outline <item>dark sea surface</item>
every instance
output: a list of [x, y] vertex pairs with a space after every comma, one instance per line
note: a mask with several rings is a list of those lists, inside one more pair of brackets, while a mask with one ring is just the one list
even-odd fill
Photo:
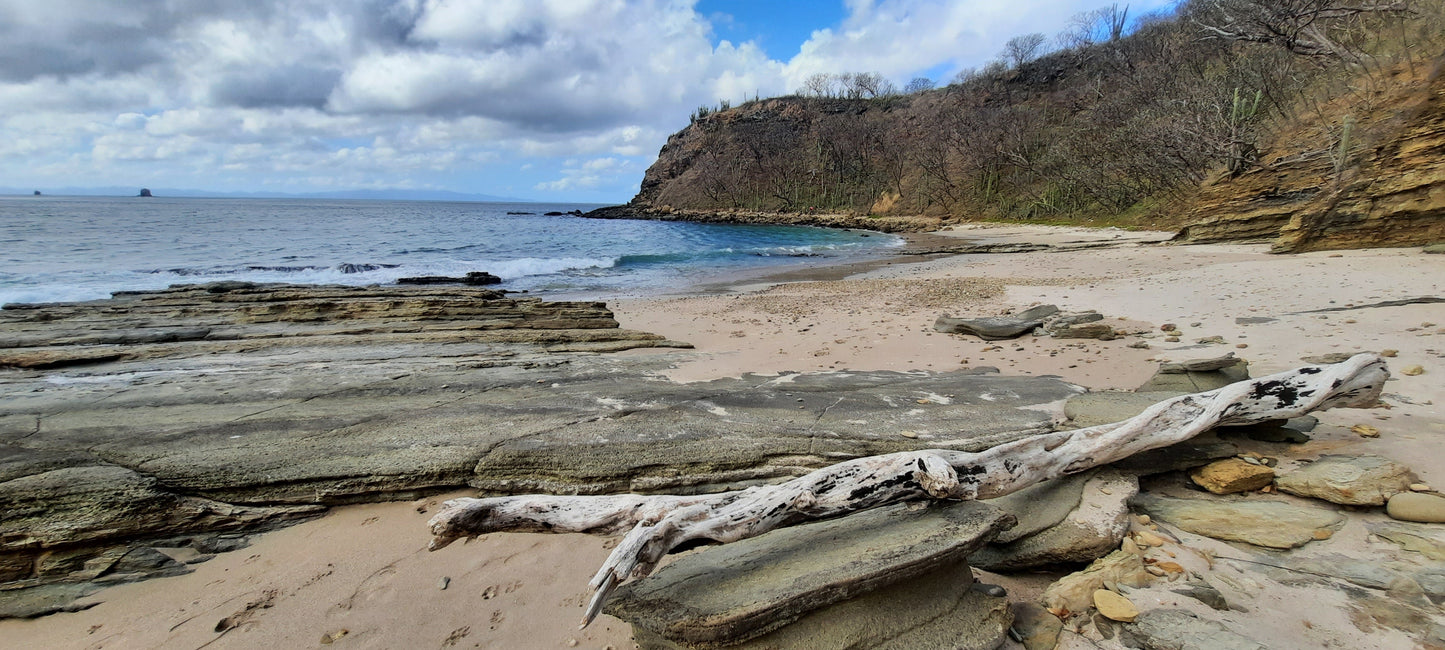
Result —
[[597, 220], [568, 216], [542, 216], [547, 211], [591, 210], [595, 205], [528, 203], [472, 203], [274, 199], [51, 197], [0, 197], [0, 303], [73, 301], [106, 298], [113, 291], [163, 288], [171, 285], [227, 280], [360, 285], [393, 283], [400, 277], [434, 275], [459, 276], [471, 271], [485, 271], [504, 278], [501, 288], [561, 298], [603, 298], [677, 292], [722, 276], [788, 269], [821, 262], [846, 262], [882, 256], [903, 243], [898, 237], [876, 233], [803, 227], [704, 224], [634, 220]]

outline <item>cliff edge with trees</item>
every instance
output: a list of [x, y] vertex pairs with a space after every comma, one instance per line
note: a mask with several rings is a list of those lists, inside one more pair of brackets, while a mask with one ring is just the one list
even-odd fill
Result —
[[1051, 40], [1040, 33], [1014, 37], [996, 60], [979, 70], [964, 70], [943, 88], [920, 77], [899, 90], [879, 75], [864, 72], [814, 76], [794, 95], [700, 108], [689, 126], [669, 138], [631, 203], [600, 215], [745, 221], [777, 221], [906, 230], [964, 220], [1017, 220], [1176, 229], [1188, 241], [1271, 240], [1279, 251], [1427, 243], [1445, 239], [1445, 11], [1438, 2], [1346, 2], [1339, 0], [1187, 0], [1170, 13], [1132, 17], [1119, 4], [1078, 16], [1068, 31]]

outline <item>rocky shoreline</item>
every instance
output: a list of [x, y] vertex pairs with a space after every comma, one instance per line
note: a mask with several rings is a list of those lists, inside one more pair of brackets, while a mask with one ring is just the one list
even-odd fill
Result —
[[766, 225], [790, 225], [865, 230], [889, 233], [924, 233], [936, 231], [945, 223], [940, 218], [917, 216], [875, 216], [834, 213], [800, 212], [776, 212], [737, 210], [702, 210], [627, 204], [596, 209], [580, 214], [583, 218], [602, 219], [637, 219], [707, 223]]
[[[22, 645], [165, 647], [285, 645], [310, 640], [398, 645], [401, 638], [594, 647], [676, 643], [607, 618], [581, 634], [572, 627], [586, 579], [616, 541], [573, 535], [496, 534], [428, 555], [422, 535], [443, 491], [497, 494], [702, 493], [768, 483], [861, 455], [931, 448], [980, 449], [1042, 433], [1125, 418], [1164, 398], [1368, 350], [1383, 353], [1393, 373], [1380, 405], [1244, 430], [1225, 430], [981, 505], [984, 524], [934, 558], [894, 553], [894, 538], [834, 519], [869, 551], [847, 555], [847, 574], [816, 573], [820, 585], [870, 585], [847, 599], [824, 598], [794, 623], [746, 614], [761, 644], [818, 629], [837, 629], [837, 638], [911, 641], [973, 630], [969, 648], [1173, 647], [1171, 638], [1252, 648], [1316, 646], [1329, 639], [1361, 649], [1433, 648], [1445, 638], [1445, 534], [1434, 524], [1445, 467], [1434, 452], [1440, 426], [1438, 284], [1440, 256], [1405, 250], [1280, 257], [1256, 247], [1158, 247], [1111, 232], [1040, 231], [1045, 247], [1011, 255], [964, 255], [873, 268], [868, 278], [619, 303], [550, 303], [472, 287], [298, 287], [224, 284], [120, 295], [110, 301], [1, 309], [0, 506], [8, 515], [0, 524], [0, 614], [87, 611], [0, 622], [0, 633]], [[1108, 326], [1109, 336], [1071, 338], [1052, 320], [999, 341], [934, 328], [942, 312], [971, 321], [1021, 313], [1035, 304], [1057, 304], [1073, 329]], [[765, 559], [727, 579], [727, 592], [747, 601], [774, 562], [814, 556], [764, 536], [735, 551]], [[709, 549], [648, 580], [708, 573]], [[686, 581], [644, 589], [710, 600]], [[1029, 238], [997, 229], [985, 244]], [[883, 517], [939, 517], [929, 509]], [[1352, 280], [1324, 287], [1322, 275]], [[657, 630], [687, 622], [646, 622]]]

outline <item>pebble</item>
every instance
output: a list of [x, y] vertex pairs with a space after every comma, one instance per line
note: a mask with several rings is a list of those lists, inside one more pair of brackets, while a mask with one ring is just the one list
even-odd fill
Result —
[[1398, 350], [1394, 349], [1384, 349], [1379, 352], [1381, 357], [1392, 358], [1396, 357], [1398, 354]]
[[1380, 436], [1380, 431], [1375, 427], [1365, 424], [1358, 424], [1350, 427], [1350, 430], [1362, 437], [1371, 438], [1376, 438]]
[[1147, 525], [1151, 523], [1152, 519], [1150, 515], [1146, 514], [1138, 514], [1135, 518], [1138, 523], [1142, 525]]
[[1160, 536], [1148, 531], [1139, 531], [1134, 534], [1136, 542], [1144, 546], [1156, 547], [1163, 546], [1165, 540]]
[[1248, 344], [1244, 343], [1239, 343], [1235, 345], [1236, 348], [1243, 349], [1248, 348]]
[[1169, 332], [1173, 331], [1177, 329], [1177, 325], [1173, 323], [1169, 323], [1160, 326], [1160, 330], [1165, 332]]
[[1445, 498], [1438, 495], [1416, 492], [1403, 492], [1392, 496], [1386, 504], [1386, 515], [1398, 520], [1427, 523], [1445, 523]]
[[1180, 336], [1169, 336], [1164, 341], [1174, 343], [1180, 342]]
[[916, 439], [919, 435], [913, 431], [901, 431], [900, 434], [903, 437], [912, 439]]
[[1428, 484], [1420, 483], [1414, 483], [1409, 486], [1409, 490], [1416, 492], [1427, 492], [1431, 490], [1430, 486]]
[[438, 588], [441, 590], [445, 590], [448, 588], [450, 581], [449, 577], [444, 576], [438, 580]]
[[1126, 597], [1108, 590], [1100, 589], [1094, 592], [1093, 597], [1094, 604], [1099, 613], [1111, 620], [1123, 622], [1132, 622], [1139, 614], [1137, 607]]
[[1400, 371], [1402, 375], [1411, 376], [1417, 376], [1425, 373], [1424, 368], [1420, 365], [1411, 365], [1404, 368]]

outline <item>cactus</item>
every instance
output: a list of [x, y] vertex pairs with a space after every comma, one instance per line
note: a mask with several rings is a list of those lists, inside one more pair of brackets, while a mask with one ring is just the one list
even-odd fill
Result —
[[1354, 120], [1353, 116], [1347, 115], [1344, 119], [1336, 152], [1333, 158], [1335, 175], [1339, 175], [1346, 166], [1349, 157]]

